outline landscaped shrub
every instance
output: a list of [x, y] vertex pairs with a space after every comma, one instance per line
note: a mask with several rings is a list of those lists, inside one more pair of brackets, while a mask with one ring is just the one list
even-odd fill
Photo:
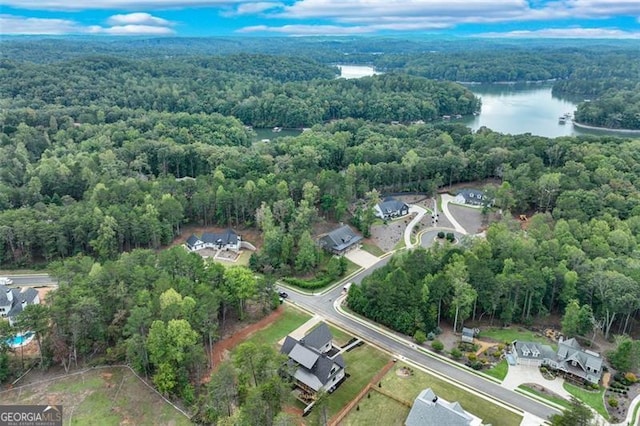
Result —
[[432, 348], [437, 352], [439, 352], [443, 350], [444, 348], [444, 344], [439, 340], [435, 339], [431, 344]]
[[592, 387], [590, 388], [594, 390], [599, 390], [600, 388], [598, 384], [596, 383], [592, 383], [588, 386]]
[[328, 286], [333, 280], [332, 276], [326, 275], [321, 276], [307, 280], [302, 279], [293, 277], [284, 277], [283, 280], [285, 283], [301, 288], [310, 290], [322, 288]]
[[504, 351], [504, 350], [506, 346], [503, 344], [499, 344], [497, 348], [500, 352]]
[[476, 354], [471, 352], [467, 356], [468, 360], [472, 362], [477, 360], [477, 358]]
[[460, 359], [462, 355], [462, 352], [457, 348], [453, 348], [450, 353], [453, 358], [456, 359]]
[[611, 407], [615, 408], [618, 407], [619, 404], [617, 399], [613, 397], [612, 397], [608, 399], [608, 403]]
[[471, 361], [466, 364], [466, 365], [475, 370], [480, 370], [482, 369], [484, 365], [482, 362], [478, 361], [475, 361], [471, 362]]
[[624, 377], [625, 377], [626, 380], [632, 384], [636, 383], [638, 380], [637, 376], [635, 374], [631, 372], [627, 372]]
[[426, 340], [426, 336], [423, 330], [417, 330], [414, 335], [414, 340], [415, 340], [417, 344], [422, 345]]
[[429, 332], [427, 335], [427, 340], [431, 341], [435, 339], [436, 335], [434, 332]]
[[449, 242], [453, 242], [455, 240], [455, 236], [454, 234], [449, 232], [450, 233], [446, 233], [446, 238]]
[[445, 233], [443, 231], [439, 231], [437, 234], [437, 238], [441, 239], [445, 238]]

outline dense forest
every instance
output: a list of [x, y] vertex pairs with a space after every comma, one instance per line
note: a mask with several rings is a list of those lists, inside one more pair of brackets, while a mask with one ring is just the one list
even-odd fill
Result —
[[6, 61], [0, 63], [1, 76], [0, 93], [11, 101], [11, 107], [39, 108], [91, 106], [103, 109], [103, 114], [92, 118], [84, 117], [92, 124], [111, 122], [104, 109], [119, 108], [142, 109], [146, 111], [179, 112], [232, 115], [247, 125], [259, 127], [302, 127], [342, 118], [359, 118], [379, 122], [402, 121], [431, 121], [444, 115], [460, 114], [468, 115], [479, 109], [480, 103], [469, 90], [453, 83], [432, 81], [399, 73], [355, 80], [334, 79], [337, 70], [309, 60], [259, 55], [234, 55], [227, 57], [207, 57], [179, 60], [158, 59], [143, 61], [111, 57], [95, 56], [51, 64], [35, 64]]
[[621, 129], [640, 130], [640, 84], [636, 83], [635, 87], [632, 86], [629, 90], [612, 90], [604, 94], [595, 100], [581, 103], [578, 108], [575, 114], [575, 119], [580, 123], [598, 127], [602, 127], [614, 129]]

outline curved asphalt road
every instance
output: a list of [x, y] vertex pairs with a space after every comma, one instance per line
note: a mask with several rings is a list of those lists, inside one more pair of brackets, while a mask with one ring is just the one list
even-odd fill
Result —
[[[452, 379], [467, 387], [472, 388], [477, 392], [485, 394], [491, 399], [495, 399], [544, 419], [553, 414], [559, 413], [559, 411], [541, 403], [505, 388], [500, 385], [460, 368], [417, 350], [379, 331], [363, 322], [356, 321], [335, 310], [333, 303], [343, 293], [343, 287], [339, 285], [328, 291], [317, 295], [308, 295], [296, 292], [293, 288], [286, 288], [289, 295], [288, 300], [310, 311], [321, 315], [325, 318], [366, 341], [371, 342], [397, 356], [402, 357], [434, 371], [442, 376]], [[361, 283], [362, 279], [388, 263], [392, 256], [387, 256], [369, 268], [355, 275], [350, 281], [356, 283]], [[421, 233], [421, 245], [425, 247], [432, 245], [439, 229], [434, 229]], [[463, 235], [458, 232], [454, 232], [457, 239]], [[403, 335], [397, 334], [399, 338], [406, 339]], [[447, 232], [454, 231], [447, 228]]]

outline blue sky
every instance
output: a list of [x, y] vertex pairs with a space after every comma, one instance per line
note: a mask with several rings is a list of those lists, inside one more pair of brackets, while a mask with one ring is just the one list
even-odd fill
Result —
[[0, 34], [88, 35], [211, 36], [390, 35], [432, 34], [494, 37], [621, 38], [640, 39], [640, 0], [256, 0], [0, 0]]

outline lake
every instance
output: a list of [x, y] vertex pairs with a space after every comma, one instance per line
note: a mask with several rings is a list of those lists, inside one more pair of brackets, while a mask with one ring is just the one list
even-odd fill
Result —
[[345, 65], [337, 64], [336, 66], [340, 69], [341, 73], [340, 78], [351, 79], [358, 78], [380, 74], [379, 72], [375, 71], [373, 67], [369, 66], [355, 65]]
[[478, 116], [465, 117], [459, 120], [475, 131], [484, 126], [498, 132], [508, 134], [518, 134], [529, 133], [540, 136], [551, 137], [585, 135], [606, 135], [625, 136], [624, 134], [603, 130], [581, 129], [574, 127], [570, 119], [564, 124], [559, 124], [559, 117], [566, 113], [574, 113], [578, 104], [570, 100], [552, 96], [552, 83], [538, 84], [473, 84], [465, 86], [482, 100], [482, 109]]
[[300, 129], [282, 129], [278, 132], [274, 132], [272, 128], [254, 128], [253, 130], [255, 134], [254, 141], [255, 142], [267, 139], [271, 141], [279, 138], [291, 136], [294, 137], [300, 135], [303, 131]]

